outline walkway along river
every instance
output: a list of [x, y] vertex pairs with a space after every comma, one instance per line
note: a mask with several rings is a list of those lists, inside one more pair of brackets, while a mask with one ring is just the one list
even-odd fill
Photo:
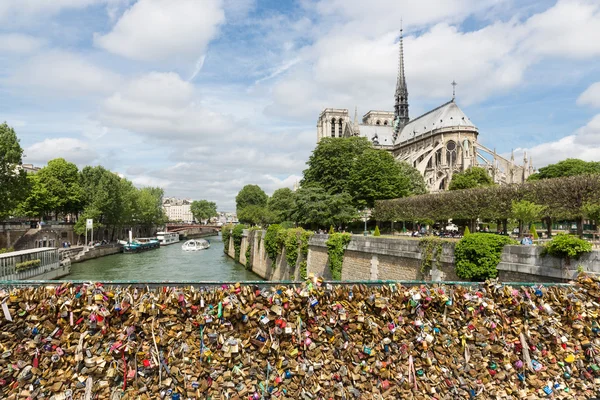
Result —
[[225, 255], [223, 251], [223, 244], [220, 236], [206, 237], [211, 243], [211, 247], [207, 250], [192, 252], [186, 252], [181, 249], [182, 242], [137, 254], [122, 254], [112, 255], [71, 265], [71, 274], [61, 279], [104, 281], [111, 280], [172, 281], [194, 280], [199, 281], [231, 281], [262, 280], [259, 276], [247, 270], [241, 265]]

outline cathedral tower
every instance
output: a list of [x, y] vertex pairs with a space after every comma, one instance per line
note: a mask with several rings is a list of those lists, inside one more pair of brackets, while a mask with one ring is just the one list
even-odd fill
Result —
[[395, 131], [396, 133], [400, 132], [405, 125], [409, 122], [408, 101], [408, 92], [406, 82], [404, 69], [403, 48], [403, 29], [400, 30], [399, 53], [399, 61], [397, 81], [395, 96], [395, 119], [397, 122], [395, 126]]

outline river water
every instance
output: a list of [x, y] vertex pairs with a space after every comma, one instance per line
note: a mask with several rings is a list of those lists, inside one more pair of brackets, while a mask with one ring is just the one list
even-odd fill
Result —
[[61, 279], [103, 281], [127, 280], [138, 281], [235, 281], [262, 280], [259, 276], [247, 270], [240, 264], [225, 255], [222, 240], [220, 236], [207, 237], [211, 244], [210, 249], [193, 252], [186, 252], [181, 249], [182, 242], [137, 254], [116, 254], [71, 265], [71, 274]]

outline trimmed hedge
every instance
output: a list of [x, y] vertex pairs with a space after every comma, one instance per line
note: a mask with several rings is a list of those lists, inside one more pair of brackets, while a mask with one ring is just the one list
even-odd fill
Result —
[[592, 249], [592, 245], [587, 241], [579, 238], [573, 235], [559, 234], [553, 238], [550, 242], [546, 243], [543, 248], [542, 255], [550, 255], [556, 257], [563, 258], [569, 263], [571, 258], [577, 259], [584, 253], [590, 252]]
[[34, 259], [36, 260], [31, 260], [19, 263], [17, 263], [15, 267], [16, 271], [22, 271], [38, 267], [42, 264], [40, 259]]

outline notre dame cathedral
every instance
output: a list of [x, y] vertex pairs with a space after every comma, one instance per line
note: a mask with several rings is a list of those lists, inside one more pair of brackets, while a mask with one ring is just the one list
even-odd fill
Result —
[[317, 142], [324, 137], [339, 137], [362, 136], [370, 140], [374, 147], [387, 150], [398, 160], [407, 162], [412, 165], [423, 175], [429, 192], [447, 190], [454, 173], [463, 171], [472, 166], [484, 167], [497, 184], [523, 183], [533, 172], [532, 161], [524, 155], [523, 165], [515, 165], [513, 154], [510, 160], [502, 157], [478, 142], [478, 129], [459, 107], [456, 103], [454, 93], [451, 100], [428, 112], [413, 119], [409, 119], [408, 94], [404, 70], [403, 39], [401, 30], [399, 44], [399, 62], [395, 96], [394, 111], [369, 111], [362, 118], [361, 122], [357, 122], [357, 112], [355, 108], [354, 121], [350, 120], [348, 109], [325, 108], [320, 114], [317, 124]]

